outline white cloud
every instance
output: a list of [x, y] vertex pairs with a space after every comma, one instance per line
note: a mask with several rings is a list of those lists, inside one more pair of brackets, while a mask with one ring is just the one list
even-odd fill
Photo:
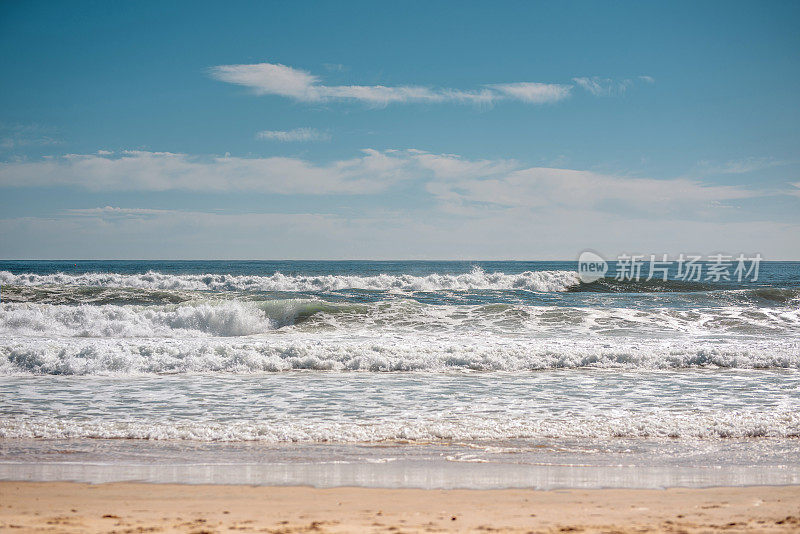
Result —
[[129, 151], [80, 155], [74, 154], [34, 161], [8, 162], [0, 164], [0, 186], [13, 186], [18, 187], [64, 185], [83, 187], [91, 190], [146, 191], [184, 190], [203, 191], [248, 191], [290, 194], [367, 194], [383, 191], [398, 181], [409, 178], [407, 161], [392, 154], [368, 149], [356, 158], [320, 165], [296, 158], [280, 157], [260, 158], [214, 157], [210, 158], [166, 152]]
[[529, 103], [539, 104], [556, 102], [569, 97], [572, 86], [567, 85], [550, 84], [536, 83], [532, 82], [528, 83], [521, 83], [497, 84], [490, 86], [510, 97]]
[[0, 150], [9, 150], [32, 146], [45, 146], [61, 144], [61, 140], [55, 137], [55, 129], [36, 124], [16, 124], [0, 123]]
[[411, 149], [403, 152], [397, 151], [393, 153], [403, 155], [411, 160], [422, 169], [432, 172], [433, 178], [442, 180], [465, 179], [492, 176], [512, 171], [520, 167], [519, 163], [512, 160], [469, 160], [453, 154], [435, 154], [420, 150]]
[[713, 163], [709, 161], [700, 161], [699, 166], [700, 170], [706, 174], [744, 174], [767, 169], [773, 167], [785, 165], [787, 163], [772, 158], [762, 157], [759, 158], [753, 157], [736, 160], [732, 160], [722, 163]]
[[683, 178], [663, 180], [615, 176], [580, 170], [535, 167], [521, 169], [484, 178], [468, 178], [446, 181], [432, 181], [427, 184], [428, 191], [453, 209], [463, 212], [468, 206], [492, 205], [501, 210], [521, 209], [543, 211], [563, 209], [583, 213], [594, 211], [622, 213], [631, 218], [649, 217], [657, 219], [679, 215], [688, 219], [694, 219], [731, 201], [758, 196], [759, 193], [732, 186], [711, 185]]
[[319, 141], [328, 141], [332, 138], [329, 133], [319, 131], [313, 128], [297, 128], [288, 131], [272, 130], [266, 130], [260, 131], [255, 135], [258, 139], [279, 141], [282, 142], [296, 142]]
[[464, 90], [448, 88], [435, 88], [413, 85], [390, 86], [376, 85], [326, 85], [321, 83], [319, 77], [305, 71], [279, 64], [261, 63], [257, 64], [223, 65], [212, 67], [209, 72], [214, 79], [251, 88], [259, 95], [278, 95], [304, 102], [321, 102], [333, 100], [353, 100], [376, 106], [383, 106], [393, 103], [462, 103], [483, 105], [490, 104], [498, 100], [509, 99], [538, 104], [556, 102], [569, 96], [569, 86], [540, 83], [522, 83], [491, 85], [475, 90]]
[[[395, 87], [379, 86], [364, 86], [353, 85], [349, 86], [318, 86], [313, 89], [316, 96], [315, 100], [352, 100], [361, 101], [373, 105], [386, 105], [391, 103], [420, 102], [436, 103], [445, 101], [449, 98], [445, 93], [419, 86], [399, 86]], [[465, 94], [451, 100], [457, 101], [464, 98], [466, 102], [470, 98]]]
[[617, 96], [625, 94], [630, 87], [632, 87], [637, 80], [651, 84], [656, 81], [650, 76], [639, 76], [635, 78], [616, 79], [599, 77], [577, 77], [573, 78], [575, 84], [595, 96]]
[[225, 65], [213, 67], [210, 72], [213, 77], [219, 80], [252, 88], [258, 94], [274, 94], [308, 101], [319, 100], [320, 96], [317, 92], [319, 78], [307, 72], [280, 64], [261, 63], [253, 65]]
[[92, 216], [108, 218], [135, 218], [161, 216], [167, 214], [174, 213], [174, 210], [169, 210], [145, 208], [125, 208], [106, 206], [105, 207], [72, 209], [67, 209], [67, 214], [78, 216]]
[[490, 206], [500, 210], [518, 209], [549, 210], [557, 209], [626, 211], [631, 215], [661, 217], [678, 214], [691, 217], [741, 199], [759, 196], [766, 193], [735, 186], [709, 184], [688, 178], [658, 179], [610, 175], [584, 170], [542, 167], [526, 167], [513, 160], [471, 160], [452, 154], [437, 154], [419, 150], [384, 150], [364, 149], [358, 157], [320, 164], [293, 157], [250, 158], [232, 157], [205, 157], [162, 152], [128, 151], [117, 153], [102, 152], [85, 155], [69, 155], [32, 161], [14, 161], [0, 164], [0, 186], [28, 187], [73, 186], [96, 191], [164, 191], [245, 192], [311, 195], [333, 194], [348, 195], [376, 195], [400, 186], [421, 188], [443, 209], [464, 214]]

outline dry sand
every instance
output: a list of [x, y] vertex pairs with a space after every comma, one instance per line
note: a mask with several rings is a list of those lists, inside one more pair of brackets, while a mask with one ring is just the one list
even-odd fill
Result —
[[800, 532], [800, 486], [649, 490], [575, 490], [553, 491], [517, 490], [433, 490], [393, 489], [225, 486], [118, 483], [97, 485], [66, 483], [0, 482], [0, 528], [5, 532], [268, 532], [439, 532], [443, 531], [518, 532], [698, 532], [719, 531]]

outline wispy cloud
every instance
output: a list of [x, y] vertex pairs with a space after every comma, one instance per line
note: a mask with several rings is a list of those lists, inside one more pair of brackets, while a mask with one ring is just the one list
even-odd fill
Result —
[[694, 211], [760, 195], [758, 191], [736, 186], [710, 184], [688, 178], [656, 179], [612, 175], [577, 169], [527, 167], [513, 160], [472, 160], [452, 154], [438, 154], [420, 150], [384, 150], [364, 149], [358, 157], [319, 164], [299, 158], [279, 157], [262, 158], [206, 157], [162, 152], [128, 151], [117, 153], [106, 152], [0, 164], [0, 186], [28, 187], [66, 185], [101, 191], [156, 191], [179, 190], [220, 192], [251, 192], [304, 195], [336, 194], [343, 195], [376, 195], [403, 184], [414, 184], [448, 210], [493, 206], [497, 209], [550, 210], [554, 209], [601, 210], [656, 213], [661, 214]]
[[624, 211], [631, 215], [643, 213], [665, 215], [672, 213], [694, 211], [730, 201], [758, 196], [759, 193], [738, 187], [714, 185], [684, 178], [668, 179], [635, 178], [610, 175], [581, 170], [535, 167], [519, 169], [511, 172], [485, 178], [476, 178], [431, 182], [427, 184], [429, 192], [444, 202], [461, 206], [470, 204], [483, 205], [488, 204], [506, 208], [519, 208], [543, 210], [559, 209]]
[[259, 139], [286, 142], [330, 141], [331, 137], [328, 132], [321, 132], [313, 128], [297, 128], [288, 131], [274, 130], [264, 130], [257, 133], [256, 136]]
[[371, 194], [386, 189], [398, 181], [409, 178], [407, 162], [387, 152], [367, 149], [358, 157], [320, 165], [299, 158], [279, 157], [260, 158], [210, 157], [165, 152], [125, 151], [114, 153], [103, 151], [93, 154], [72, 154], [33, 161], [15, 161], [0, 164], [0, 186], [36, 186], [69, 185], [94, 190], [119, 191], [155, 191], [178, 190], [209, 191], [248, 191], [287, 194]]
[[72, 209], [65, 210], [68, 215], [93, 217], [114, 218], [136, 218], [160, 216], [165, 214], [174, 213], [174, 210], [169, 210], [145, 208], [124, 208], [118, 207], [106, 206], [104, 207]]
[[633, 86], [638, 81], [650, 84], [655, 83], [654, 78], [645, 75], [632, 78], [626, 78], [618, 79], [599, 77], [577, 77], [573, 78], [575, 84], [595, 96], [617, 96], [625, 94], [629, 88]]
[[347, 68], [345, 65], [337, 63], [324, 63], [323, 65], [326, 70], [333, 72], [343, 72], [347, 70]]
[[56, 137], [54, 129], [36, 124], [14, 124], [0, 123], [0, 149], [5, 150], [10, 150], [22, 147], [57, 145], [63, 142]]
[[446, 181], [472, 179], [476, 178], [496, 176], [516, 170], [521, 166], [517, 161], [506, 159], [492, 160], [486, 159], [472, 160], [453, 154], [437, 154], [415, 149], [410, 149], [405, 151], [392, 151], [395, 156], [407, 159], [422, 171], [430, 172], [434, 179]]
[[[349, 204], [346, 198], [312, 214], [304, 203], [265, 202], [283, 208], [270, 214], [237, 210], [157, 209], [130, 203], [153, 197], [118, 193], [103, 196], [123, 205], [78, 205], [71, 209], [38, 217], [0, 217], [0, 256], [34, 258], [60, 256], [139, 258], [231, 258], [427, 258], [567, 259], [586, 246], [587, 235], [595, 248], [612, 253], [633, 250], [683, 251], [708, 249], [758, 251], [771, 259], [799, 257], [798, 223], [774, 221], [757, 214], [716, 208], [743, 206], [738, 200], [776, 193], [685, 178], [655, 179], [556, 167], [532, 167], [510, 159], [474, 159], [419, 150], [365, 150], [355, 157], [321, 164], [297, 158], [239, 158], [136, 151], [65, 156], [0, 164], [0, 187], [43, 187], [61, 185], [101, 191], [154, 191], [177, 190], [223, 193], [377, 195], [367, 203]], [[414, 191], [416, 203], [400, 209], [387, 208], [383, 201], [399, 191]], [[794, 202], [800, 200], [800, 182], [792, 182], [782, 194]]]
[[707, 174], [744, 174], [759, 171], [778, 166], [786, 165], [786, 162], [767, 157], [751, 157], [742, 159], [728, 161], [720, 163], [716, 163], [706, 160], [699, 162], [699, 166], [700, 172]]
[[541, 104], [559, 101], [568, 97], [572, 87], [568, 85], [550, 84], [527, 82], [520, 83], [498, 84], [490, 86], [495, 90], [509, 97], [528, 103]]
[[214, 66], [210, 70], [210, 75], [218, 80], [251, 88], [258, 95], [277, 95], [303, 102], [321, 102], [339, 100], [356, 101], [376, 106], [383, 106], [393, 103], [459, 103], [485, 105], [500, 100], [515, 100], [536, 104], [541, 104], [557, 102], [569, 96], [571, 86], [567, 85], [527, 82], [489, 85], [472, 90], [448, 88], [437, 88], [415, 85], [386, 86], [382, 85], [324, 85], [319, 77], [306, 71], [279, 64], [262, 63]]

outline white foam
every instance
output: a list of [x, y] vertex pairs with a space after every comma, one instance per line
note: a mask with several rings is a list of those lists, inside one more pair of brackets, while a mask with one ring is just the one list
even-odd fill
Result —
[[456, 274], [432, 274], [424, 276], [382, 274], [373, 276], [340, 275], [308, 276], [303, 275], [291, 276], [278, 273], [267, 276], [219, 274], [189, 274], [175, 275], [150, 271], [144, 274], [95, 273], [74, 274], [60, 273], [45, 275], [25, 273], [16, 275], [6, 271], [0, 271], [0, 285], [72, 285], [102, 287], [126, 287], [162, 290], [227, 290], [256, 291], [332, 291], [349, 289], [413, 291], [459, 290], [525, 290], [541, 292], [565, 291], [581, 283], [575, 271], [529, 271], [518, 274], [488, 273], [476, 267], [470, 273]]
[[0, 308], [0, 333], [21, 336], [36, 336], [124, 338], [139, 337], [250, 336], [301, 323], [306, 332], [336, 330], [362, 337], [378, 332], [407, 336], [428, 333], [450, 333], [457, 336], [479, 332], [494, 335], [573, 338], [587, 336], [617, 337], [625, 335], [641, 337], [732, 335], [749, 338], [771, 335], [800, 339], [800, 309], [731, 307], [687, 310], [660, 308], [643, 310], [605, 307], [534, 306], [503, 304], [479, 305], [431, 305], [403, 299], [392, 299], [370, 304], [336, 303], [312, 299], [281, 299], [262, 301], [207, 299], [164, 305], [78, 305], [27, 303], [5, 303]]
[[626, 411], [605, 415], [560, 417], [539, 415], [528, 417], [501, 415], [493, 417], [464, 416], [458, 417], [430, 416], [399, 420], [382, 418], [371, 421], [338, 421], [309, 419], [286, 421], [238, 421], [210, 423], [195, 420], [153, 421], [87, 419], [21, 418], [0, 420], [0, 438], [76, 439], [80, 438], [214, 441], [313, 442], [366, 442], [455, 440], [462, 441], [528, 439], [647, 438], [655, 439], [786, 438], [800, 437], [800, 413], [792, 410], [776, 410], [765, 412], [715, 410], [704, 413], [670, 412], [653, 412], [641, 413]]
[[141, 339], [0, 337], [0, 374], [128, 375], [162, 373], [245, 373], [276, 372], [305, 369], [321, 370], [382, 372], [403, 371], [447, 372], [456, 371], [521, 371], [580, 368], [653, 369], [675, 369], [696, 367], [800, 369], [800, 341], [784, 339], [751, 340], [747, 342], [710, 340], [654, 340], [619, 337], [600, 340], [581, 338], [511, 338], [480, 332], [458, 336], [444, 335], [407, 335], [380, 333], [368, 336], [333, 333], [323, 335], [294, 332], [254, 338], [175, 338]]
[[4, 305], [0, 315], [0, 332], [29, 336], [102, 337], [109, 338], [147, 337], [171, 337], [201, 334], [219, 336], [242, 336], [263, 333], [277, 326], [254, 303], [234, 301], [207, 301], [167, 306], [131, 306], [103, 305], [99, 306], [85, 305], [76, 306], [39, 304], [16, 304]]

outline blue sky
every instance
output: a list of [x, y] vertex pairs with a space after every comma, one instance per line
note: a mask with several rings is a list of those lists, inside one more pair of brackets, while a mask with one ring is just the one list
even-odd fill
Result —
[[0, 15], [0, 258], [158, 258], [573, 259], [586, 247], [610, 256], [621, 253], [761, 253], [766, 259], [800, 259], [800, 4], [793, 2], [507, 2], [319, 3], [3, 2]]

